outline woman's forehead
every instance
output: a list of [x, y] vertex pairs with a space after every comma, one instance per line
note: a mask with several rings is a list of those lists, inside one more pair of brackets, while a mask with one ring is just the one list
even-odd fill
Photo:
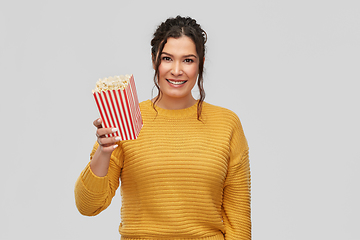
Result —
[[168, 38], [166, 44], [165, 44], [162, 52], [165, 53], [173, 55], [193, 55], [197, 56], [196, 47], [192, 39], [186, 36], [183, 36], [179, 38]]

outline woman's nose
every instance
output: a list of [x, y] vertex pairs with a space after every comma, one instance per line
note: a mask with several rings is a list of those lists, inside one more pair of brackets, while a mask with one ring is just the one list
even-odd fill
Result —
[[172, 68], [171, 72], [174, 76], [178, 76], [182, 74], [183, 72], [181, 68], [181, 63], [177, 62], [174, 62]]

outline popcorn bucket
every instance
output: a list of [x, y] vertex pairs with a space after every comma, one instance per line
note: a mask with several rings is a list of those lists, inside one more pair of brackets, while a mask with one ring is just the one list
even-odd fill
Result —
[[132, 140], [137, 138], [143, 125], [135, 84], [133, 75], [131, 75], [129, 80], [129, 84], [122, 90], [109, 90], [98, 92], [93, 93], [96, 104], [102, 120], [102, 124], [104, 128], [117, 128], [118, 132], [106, 135], [112, 137], [118, 136], [121, 137], [121, 140]]

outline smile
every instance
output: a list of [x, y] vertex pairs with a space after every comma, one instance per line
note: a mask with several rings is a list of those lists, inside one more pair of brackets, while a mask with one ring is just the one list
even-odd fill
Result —
[[188, 80], [181, 81], [177, 80], [175, 81], [167, 79], [166, 80], [170, 83], [176, 85], [180, 85], [186, 83], [187, 81]]

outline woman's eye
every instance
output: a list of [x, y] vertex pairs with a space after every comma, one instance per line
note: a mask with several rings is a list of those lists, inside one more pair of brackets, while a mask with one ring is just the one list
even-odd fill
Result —
[[167, 61], [171, 61], [171, 58], [166, 56], [165, 56], [161, 58], [163, 59], [161, 60]]
[[192, 59], [185, 59], [184, 61], [187, 63], [191, 63], [195, 61]]

